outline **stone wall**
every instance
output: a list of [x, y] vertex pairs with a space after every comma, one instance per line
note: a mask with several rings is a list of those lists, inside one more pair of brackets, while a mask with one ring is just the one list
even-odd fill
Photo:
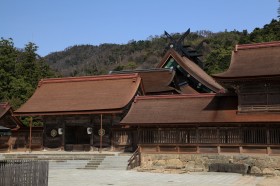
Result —
[[[280, 176], [280, 156], [259, 155], [241, 154], [230, 155], [206, 154], [153, 154], [141, 153], [141, 163], [140, 170], [144, 171], [163, 172], [167, 170], [175, 170], [183, 172], [205, 172], [209, 171], [209, 167], [215, 164], [224, 165], [240, 164], [246, 166], [241, 166], [246, 168], [240, 172], [259, 175], [271, 175]], [[239, 165], [235, 167], [240, 167]]]

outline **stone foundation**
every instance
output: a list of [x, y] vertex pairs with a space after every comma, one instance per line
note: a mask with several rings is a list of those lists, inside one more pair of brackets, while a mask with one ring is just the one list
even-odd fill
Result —
[[[258, 155], [239, 154], [231, 155], [205, 154], [153, 154], [141, 153], [141, 162], [140, 171], [166, 172], [168, 170], [177, 170], [177, 172], [208, 172], [210, 168], [216, 165], [227, 167], [238, 167], [235, 169], [239, 169], [241, 167], [245, 167], [244, 170], [239, 170], [239, 173], [247, 174], [264, 175], [269, 175], [280, 176], [280, 156]], [[217, 171], [223, 172], [220, 169], [214, 168]], [[225, 172], [231, 172], [230, 170]], [[223, 168], [224, 170], [228, 168]]]

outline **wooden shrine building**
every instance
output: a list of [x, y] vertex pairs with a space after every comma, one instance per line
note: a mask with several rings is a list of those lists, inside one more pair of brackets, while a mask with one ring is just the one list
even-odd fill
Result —
[[108, 148], [119, 148], [133, 142], [126, 140], [126, 130], [119, 131], [119, 123], [128, 110], [135, 96], [142, 94], [141, 83], [141, 79], [138, 74], [121, 74], [119, 75], [109, 75], [97, 76], [79, 77], [59, 78], [45, 79], [41, 80], [33, 96], [13, 114], [17, 116], [24, 116], [41, 117], [44, 123], [43, 142], [44, 148], [61, 148], [67, 151], [79, 150], [80, 151], [87, 151], [93, 148], [99, 149]]
[[21, 127], [23, 127], [23, 125], [21, 121], [16, 117], [13, 116], [13, 110], [10, 104], [6, 102], [2, 102], [4, 103], [0, 103], [0, 126], [1, 126], [9, 128], [14, 131], [18, 130]]
[[280, 112], [280, 41], [275, 42], [261, 43], [255, 44], [237, 45], [235, 49], [232, 53], [231, 63], [229, 69], [223, 73], [218, 74], [214, 75], [215, 79], [223, 84], [229, 89], [233, 90], [237, 93], [238, 97], [238, 113], [261, 112]]
[[138, 144], [141, 152], [164, 153], [221, 153], [225, 152], [238, 153], [250, 152], [255, 153], [280, 154], [280, 101], [280, 42], [265, 43], [245, 45], [237, 45], [235, 50], [232, 54], [231, 64], [229, 68], [226, 72], [219, 74], [213, 76], [227, 88], [230, 93], [216, 94], [174, 95], [154, 96], [138, 96], [133, 103], [131, 108], [127, 115], [121, 122], [123, 126], [134, 128], [138, 133]]
[[6, 102], [2, 102], [4, 103], [0, 103], [0, 151], [4, 151], [11, 150], [15, 148], [17, 149], [21, 147], [23, 140], [25, 143], [25, 138], [21, 138], [22, 131], [26, 128], [22, 123], [17, 117], [13, 116], [13, 110], [10, 104]]

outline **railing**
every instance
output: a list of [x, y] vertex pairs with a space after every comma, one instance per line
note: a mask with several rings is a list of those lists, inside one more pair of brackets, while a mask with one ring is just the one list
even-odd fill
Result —
[[262, 111], [273, 112], [280, 111], [280, 105], [278, 104], [274, 104], [276, 105], [240, 105], [238, 106], [238, 110], [240, 113], [245, 112], [245, 113], [248, 112], [258, 112]]
[[129, 170], [141, 165], [141, 160], [139, 148], [138, 147], [134, 153], [133, 153], [131, 157], [128, 161], [128, 164], [127, 169]]
[[0, 185], [7, 186], [18, 186], [16, 185], [25, 186], [47, 186], [48, 184], [48, 178], [49, 162], [47, 161], [42, 161], [12, 160], [8, 160], [3, 161], [0, 161]]
[[228, 153], [226, 152], [235, 153], [255, 153], [278, 154], [280, 153], [280, 128], [276, 127], [215, 127], [181, 128], [175, 128], [153, 129], [143, 128], [138, 130], [139, 138], [139, 142], [138, 144], [140, 152], [163, 153]]
[[180, 128], [176, 129], [172, 128], [160, 129], [139, 129], [139, 144], [258, 144], [262, 145], [269, 144], [280, 144], [279, 135], [280, 137], [280, 128], [252, 127], [216, 127], [210, 127], [206, 128], [202, 127], [203, 128]]

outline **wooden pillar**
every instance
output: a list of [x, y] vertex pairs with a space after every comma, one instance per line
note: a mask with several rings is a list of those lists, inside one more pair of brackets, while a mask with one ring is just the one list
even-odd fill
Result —
[[266, 144], [269, 145], [270, 145], [270, 131], [268, 126], [266, 126], [266, 136], [267, 136], [266, 140]]
[[65, 134], [66, 130], [65, 129], [65, 121], [63, 117], [62, 122], [62, 145], [61, 150], [63, 150], [64, 152], [65, 148]]
[[219, 144], [217, 147], [217, 151], [219, 155], [221, 152], [221, 148]]
[[30, 126], [29, 139], [29, 151], [31, 152], [32, 151], [31, 147], [32, 143], [32, 131], [33, 119], [34, 118], [30, 117], [29, 128]]
[[270, 145], [269, 147], [268, 145], [266, 150], [268, 155], [270, 155], [272, 152]]
[[242, 147], [240, 144], [239, 149], [240, 154], [244, 153], [243, 152], [243, 145]]
[[94, 131], [93, 119], [93, 115], [90, 115], [90, 126], [92, 129], [92, 133], [90, 135], [90, 148], [91, 150], [89, 151], [93, 151], [93, 141], [94, 133], [93, 129]]
[[99, 132], [100, 138], [100, 148], [99, 152], [102, 153], [102, 143], [103, 129], [103, 125], [102, 127], [103, 121], [101, 120], [103, 120], [102, 116], [103, 116], [101, 113], [100, 118], [100, 134]]
[[270, 131], [271, 131], [269, 126], [267, 124], [266, 128], [267, 140], [266, 138], [267, 146], [267, 154], [270, 155], [271, 154], [271, 150], [270, 143], [271, 145], [270, 136]]

